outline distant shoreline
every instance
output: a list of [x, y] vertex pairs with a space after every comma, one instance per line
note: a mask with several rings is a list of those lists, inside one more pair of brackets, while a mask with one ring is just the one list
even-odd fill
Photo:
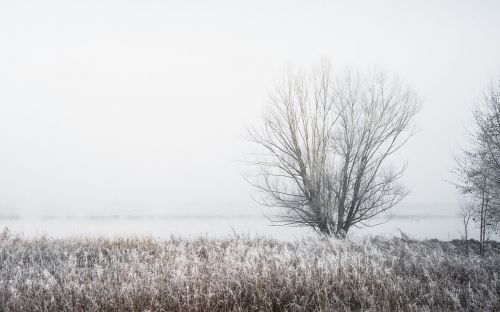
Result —
[[[9, 214], [7, 215], [0, 215], [0, 220], [3, 219], [207, 219], [211, 218], [222, 219], [253, 218], [257, 219], [266, 218], [266, 216], [259, 214], [187, 214], [183, 215], [175, 214], [114, 214], [92, 215], [57, 215], [53, 214], [45, 215], [31, 215]], [[453, 214], [393, 214], [389, 219], [405, 219], [414, 220], [440, 218], [457, 218], [457, 216]]]

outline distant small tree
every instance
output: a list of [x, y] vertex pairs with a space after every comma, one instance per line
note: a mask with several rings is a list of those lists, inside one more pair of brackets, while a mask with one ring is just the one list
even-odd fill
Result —
[[476, 208], [474, 205], [474, 203], [468, 200], [463, 200], [460, 204], [460, 208], [458, 213], [457, 213], [460, 218], [462, 222], [463, 227], [465, 244], [465, 248], [466, 254], [469, 254], [468, 236], [470, 223], [473, 221], [473, 217], [475, 216]]
[[419, 109], [419, 101], [414, 92], [395, 78], [376, 70], [365, 75], [350, 70], [336, 75], [325, 61], [307, 75], [288, 71], [271, 94], [271, 101], [261, 127], [249, 129], [251, 140], [261, 146], [261, 151], [252, 162], [259, 170], [257, 175], [249, 180], [259, 191], [258, 201], [265, 206], [282, 208], [282, 213], [277, 221], [285, 225], [308, 226], [323, 234], [344, 237], [353, 225], [365, 225], [366, 221], [393, 207], [407, 195], [407, 190], [398, 182], [404, 173], [405, 167], [395, 170], [388, 163], [388, 159], [413, 135], [411, 121]]
[[485, 93], [482, 104], [474, 111], [474, 126], [469, 135], [469, 148], [463, 151], [462, 157], [456, 158], [457, 168], [456, 172], [460, 179], [458, 187], [464, 195], [468, 196], [476, 201], [473, 221], [479, 224], [480, 236], [480, 253], [484, 255], [484, 243], [487, 238], [488, 232], [497, 230], [500, 222], [500, 80], [496, 83], [492, 83]]

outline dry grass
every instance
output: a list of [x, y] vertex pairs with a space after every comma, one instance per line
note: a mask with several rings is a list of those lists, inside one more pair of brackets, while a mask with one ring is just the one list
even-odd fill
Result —
[[439, 310], [492, 311], [500, 308], [500, 252], [492, 247], [486, 257], [466, 256], [455, 244], [436, 241], [421, 242], [398, 238], [390, 239], [373, 238], [358, 242], [314, 239], [290, 243], [261, 238], [250, 239], [237, 237], [219, 240], [203, 238], [192, 240], [172, 239], [164, 241], [149, 239], [20, 239], [4, 233], [0, 238], [0, 302], [2, 311], [291, 311], [433, 311]]

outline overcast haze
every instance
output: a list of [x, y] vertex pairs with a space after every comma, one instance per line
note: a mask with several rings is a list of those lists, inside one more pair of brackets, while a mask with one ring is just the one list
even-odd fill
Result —
[[247, 169], [240, 162], [253, 147], [245, 139], [245, 127], [258, 122], [274, 81], [288, 64], [306, 68], [326, 56], [335, 67], [352, 66], [362, 69], [375, 65], [397, 74], [417, 91], [423, 101], [423, 108], [416, 119], [419, 131], [397, 156], [409, 164], [403, 181], [412, 191], [403, 205], [454, 206], [458, 192], [445, 180], [453, 180], [453, 154], [458, 152], [471, 119], [470, 113], [489, 81], [500, 74], [500, 1], [396, 1], [392, 2], [316, 1], [250, 1], [246, 2], [192, 1], [42, 1], [0, 1], [0, 213], [141, 213], [146, 211], [180, 215], [188, 212], [258, 214], [262, 209], [249, 198], [252, 190], [241, 176]]

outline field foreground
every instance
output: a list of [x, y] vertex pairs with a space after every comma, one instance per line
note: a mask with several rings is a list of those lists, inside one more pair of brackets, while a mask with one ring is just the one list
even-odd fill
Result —
[[458, 242], [416, 241], [405, 238], [369, 238], [361, 241], [313, 239], [290, 243], [261, 238], [197, 239], [193, 240], [173, 239], [162, 241], [151, 239], [27, 239], [17, 238], [5, 232], [0, 237], [0, 311], [360, 311], [435, 311], [439, 310], [492, 311], [500, 309], [500, 249], [498, 244], [489, 244], [486, 257], [481, 258], [473, 252], [467, 256]]

